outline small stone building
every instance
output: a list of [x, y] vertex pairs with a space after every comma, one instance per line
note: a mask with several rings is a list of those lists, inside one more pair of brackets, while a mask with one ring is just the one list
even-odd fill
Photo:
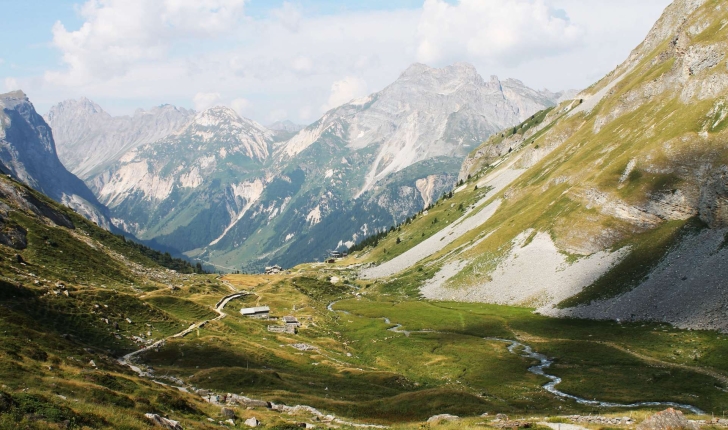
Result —
[[263, 318], [267, 319], [270, 315], [270, 308], [267, 306], [261, 306], [259, 307], [243, 308], [239, 311], [243, 316], [255, 318]]

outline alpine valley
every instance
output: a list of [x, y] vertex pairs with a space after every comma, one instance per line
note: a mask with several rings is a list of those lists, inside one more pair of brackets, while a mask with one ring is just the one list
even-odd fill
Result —
[[[725, 430], [728, 426], [728, 130], [728, 0], [676, 0], [667, 7], [644, 39], [615, 70], [581, 92], [533, 91], [517, 80], [482, 79], [473, 66], [461, 63], [438, 69], [415, 63], [383, 90], [332, 109], [308, 127], [284, 121], [264, 126], [221, 106], [197, 112], [166, 105], [116, 118], [88, 99], [63, 101], [42, 118], [23, 91], [0, 94], [0, 394], [0, 430], [122, 429], [126, 430], [343, 429]], [[108, 2], [91, 2], [87, 12]]]
[[459, 63], [439, 70], [415, 63], [382, 91], [333, 109], [316, 122], [302, 129], [291, 123], [274, 124], [269, 129], [222, 106], [194, 114], [168, 105], [136, 113], [131, 117], [111, 117], [90, 100], [65, 101], [52, 108], [46, 117], [59, 147], [59, 155], [70, 170], [83, 178], [99, 199], [110, 209], [115, 225], [138, 238], [174, 250], [221, 270], [258, 270], [275, 262], [286, 267], [325, 257], [330, 250], [353, 245], [358, 239], [400, 222], [435, 201], [454, 185], [461, 164], [468, 153], [493, 133], [513, 125], [558, 102], [564, 94], [532, 90], [516, 80], [483, 80], [472, 65]]

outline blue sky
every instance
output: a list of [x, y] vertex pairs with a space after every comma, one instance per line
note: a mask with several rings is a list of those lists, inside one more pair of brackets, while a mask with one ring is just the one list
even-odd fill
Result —
[[486, 79], [492, 74], [520, 79], [529, 86], [554, 90], [586, 87], [617, 66], [643, 38], [669, 0], [386, 0], [354, 1], [312, 0], [206, 0], [202, 1], [120, 0], [0, 0], [0, 91], [23, 88], [41, 113], [66, 98], [90, 97], [112, 114], [126, 114], [166, 102], [200, 110], [221, 103], [263, 123], [285, 118], [302, 123], [314, 121], [328, 108], [381, 89], [394, 80], [410, 63], [421, 62], [437, 68], [459, 61], [471, 62]]

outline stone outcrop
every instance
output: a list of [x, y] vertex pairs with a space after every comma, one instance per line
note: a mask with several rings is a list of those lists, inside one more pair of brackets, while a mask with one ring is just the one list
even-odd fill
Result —
[[459, 421], [461, 418], [457, 416], [449, 414], [439, 414], [428, 418], [427, 423], [430, 424], [438, 424], [444, 422], [448, 422]]
[[650, 416], [637, 426], [637, 430], [698, 430], [698, 426], [688, 421], [684, 416], [682, 412], [671, 408], [668, 409]]
[[146, 413], [144, 416], [157, 426], [169, 430], [183, 430], [183, 428], [178, 421], [170, 420], [172, 419], [165, 418], [157, 414], [150, 413]]

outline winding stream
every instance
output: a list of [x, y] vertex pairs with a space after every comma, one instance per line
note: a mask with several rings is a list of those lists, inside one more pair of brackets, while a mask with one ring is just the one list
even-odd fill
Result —
[[[514, 340], [490, 337], [486, 337], [484, 340], [501, 342], [509, 344], [507, 348], [510, 353], [526, 358], [538, 360], [539, 364], [529, 367], [528, 371], [536, 375], [545, 377], [551, 381], [542, 386], [543, 388], [550, 393], [558, 397], [573, 400], [580, 404], [606, 408], [631, 408], [663, 406], [677, 408], [686, 410], [698, 415], [702, 415], [706, 413], [695, 406], [671, 402], [640, 402], [624, 404], [594, 400], [590, 400], [563, 392], [555, 387], [562, 382], [562, 379], [554, 375], [546, 374], [545, 370], [553, 364], [553, 360], [549, 359], [546, 355], [535, 352], [530, 346]], [[410, 331], [404, 330], [402, 324], [396, 324], [387, 330], [392, 332], [399, 333], [409, 336], [413, 333], [438, 333], [437, 331], [431, 330]], [[349, 315], [349, 312], [333, 309], [333, 305], [337, 302], [332, 302], [326, 307], [333, 312], [341, 312]], [[385, 317], [384, 322], [389, 325], [393, 324], [390, 319]]]
[[[513, 354], [522, 356], [521, 357], [538, 360], [539, 364], [529, 367], [528, 371], [534, 374], [546, 377], [551, 381], [542, 387], [547, 391], [559, 397], [573, 400], [580, 404], [608, 408], [633, 408], [644, 407], [665, 406], [687, 410], [695, 414], [701, 415], [706, 413], [695, 406], [670, 402], [639, 402], [628, 404], [623, 404], [593, 400], [589, 400], [563, 392], [557, 389], [555, 386], [562, 382], [561, 378], [546, 373], [545, 370], [553, 364], [553, 360], [542, 354], [533, 351], [531, 347], [517, 341], [507, 339], [495, 338], [483, 338], [486, 340], [508, 343], [508, 351]], [[519, 354], [519, 348], [522, 352]]]

